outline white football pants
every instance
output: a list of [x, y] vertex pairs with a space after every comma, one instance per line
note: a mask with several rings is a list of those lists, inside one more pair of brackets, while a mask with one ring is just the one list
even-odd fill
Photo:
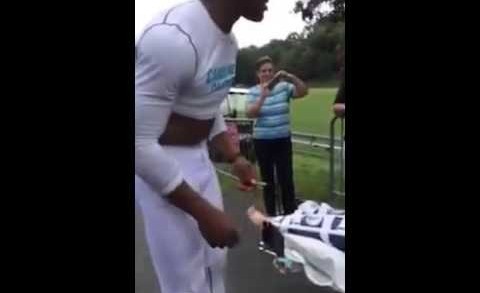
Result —
[[[202, 236], [194, 219], [183, 211], [169, 203], [163, 196], [156, 193], [142, 179], [135, 175], [135, 197], [142, 211], [144, 220], [146, 237], [153, 265], [155, 269], [162, 293], [224, 293], [224, 270], [226, 259], [226, 249], [211, 248]], [[162, 146], [166, 152], [177, 160], [181, 166], [184, 177], [190, 186], [213, 205], [223, 210], [223, 199], [214, 167], [209, 158], [206, 142], [194, 146]]]

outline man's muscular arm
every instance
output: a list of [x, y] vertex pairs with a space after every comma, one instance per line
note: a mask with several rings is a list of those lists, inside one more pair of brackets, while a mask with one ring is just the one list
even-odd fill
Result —
[[226, 128], [223, 116], [219, 113], [216, 118], [210, 137], [212, 146], [221, 152], [228, 162], [232, 164], [232, 171], [240, 180], [239, 189], [246, 191], [251, 191], [255, 187], [256, 177], [255, 167], [237, 151], [230, 137], [226, 131]]
[[214, 247], [233, 246], [238, 240], [238, 234], [231, 222], [224, 213], [211, 205], [197, 194], [185, 181], [178, 162], [166, 153], [158, 141], [165, 130], [175, 101], [179, 94], [179, 90], [182, 85], [192, 79], [195, 71], [195, 53], [189, 41], [176, 27], [168, 26], [158, 26], [148, 31], [139, 42], [137, 49], [135, 89], [135, 173], [147, 183], [160, 196], [164, 196], [174, 205], [191, 215], [198, 223], [200, 231], [209, 244]]

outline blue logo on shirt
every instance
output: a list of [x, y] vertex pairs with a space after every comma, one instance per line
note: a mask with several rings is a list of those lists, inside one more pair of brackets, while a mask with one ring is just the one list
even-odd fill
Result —
[[207, 74], [207, 83], [210, 88], [210, 92], [218, 91], [218, 90], [232, 86], [234, 81], [235, 75], [235, 64], [231, 64], [229, 65], [210, 69]]

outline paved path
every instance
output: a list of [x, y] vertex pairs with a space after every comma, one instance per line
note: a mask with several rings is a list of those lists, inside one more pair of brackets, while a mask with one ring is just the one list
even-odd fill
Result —
[[[322, 288], [312, 285], [306, 278], [303, 273], [292, 274], [284, 276], [277, 272], [272, 264], [272, 257], [258, 251], [256, 246], [259, 237], [258, 233], [245, 216], [245, 212], [248, 206], [252, 204], [251, 196], [234, 191], [227, 191], [224, 197], [226, 211], [233, 217], [239, 227], [241, 235], [241, 243], [235, 248], [229, 251], [226, 278], [226, 293], [311, 293], [315, 292], [320, 293], [332, 293], [333, 291], [326, 288]], [[159, 293], [160, 291], [150, 261], [143, 233], [143, 226], [141, 214], [136, 208], [135, 219], [136, 228], [135, 233], [135, 293]]]

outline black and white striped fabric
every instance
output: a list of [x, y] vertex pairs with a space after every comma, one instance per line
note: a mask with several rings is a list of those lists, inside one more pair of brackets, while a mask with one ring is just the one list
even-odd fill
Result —
[[324, 203], [320, 204], [312, 201], [306, 201], [300, 205], [293, 214], [271, 218], [271, 222], [281, 233], [284, 239], [284, 257], [291, 261], [303, 264], [304, 269], [307, 276], [314, 284], [321, 286], [329, 286], [341, 292], [345, 292], [345, 212], [341, 210], [337, 210]]
[[272, 223], [284, 234], [289, 234], [302, 236], [318, 240], [344, 252], [345, 250], [345, 212], [340, 210], [336, 210], [324, 203], [319, 204], [312, 201], [307, 201], [299, 206], [295, 213], [287, 216], [281, 216], [272, 218]]

